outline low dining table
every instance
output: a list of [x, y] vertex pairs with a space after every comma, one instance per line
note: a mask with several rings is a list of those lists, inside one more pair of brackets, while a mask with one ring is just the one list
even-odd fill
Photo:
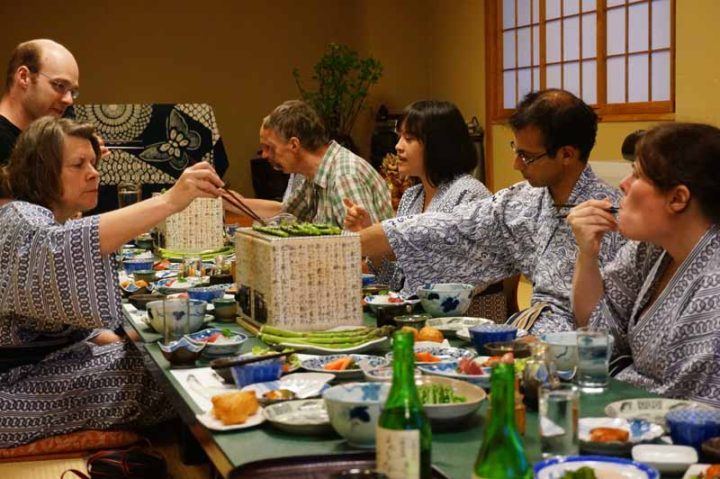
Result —
[[[266, 422], [256, 427], [230, 432], [215, 432], [207, 429], [196, 419], [196, 415], [203, 412], [172, 373], [171, 365], [164, 358], [157, 344], [161, 337], [138, 319], [142, 314], [129, 305], [125, 305], [126, 326], [137, 332], [140, 339], [135, 343], [145, 355], [147, 366], [177, 412], [202, 447], [217, 470], [226, 478], [233, 469], [251, 468], [256, 462], [292, 456], [322, 456], [362, 451], [349, 445], [338, 435], [312, 436], [291, 435], [276, 429]], [[487, 400], [470, 420], [450, 428], [433, 428], [432, 463], [453, 479], [465, 479], [471, 476], [475, 459], [481, 445], [487, 402]], [[607, 404], [624, 399], [656, 397], [658, 396], [611, 378], [608, 389], [596, 394], [580, 394], [580, 417], [591, 417], [604, 416], [604, 409]], [[530, 461], [534, 463], [541, 460], [538, 413], [528, 409], [526, 413], [525, 450]], [[251, 338], [243, 344], [242, 352], [249, 352], [254, 345], [263, 344], [238, 325], [212, 322], [208, 326], [228, 327], [232, 330], [247, 333]], [[367, 313], [364, 318], [367, 325], [375, 326], [375, 317]], [[208, 366], [199, 362], [197, 366]]]

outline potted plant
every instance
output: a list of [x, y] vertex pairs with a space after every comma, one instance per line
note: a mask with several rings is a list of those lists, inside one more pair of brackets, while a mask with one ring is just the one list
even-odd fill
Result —
[[382, 74], [382, 66], [379, 61], [371, 57], [361, 58], [357, 52], [342, 44], [330, 43], [326, 52], [314, 66], [314, 73], [311, 78], [317, 85], [317, 90], [309, 90], [302, 86], [299, 69], [295, 68], [293, 74], [302, 98], [314, 108], [323, 120], [331, 138], [352, 150], [356, 150], [350, 134], [358, 115], [362, 109], [371, 86], [378, 82]]

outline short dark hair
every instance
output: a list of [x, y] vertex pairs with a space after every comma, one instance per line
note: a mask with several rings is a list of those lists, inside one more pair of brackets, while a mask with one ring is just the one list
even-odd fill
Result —
[[549, 155], [554, 156], [562, 146], [572, 146], [578, 149], [580, 153], [580, 161], [586, 162], [595, 143], [597, 131], [598, 116], [592, 108], [574, 95], [564, 90], [554, 89], [549, 89], [528, 93], [519, 104], [509, 120], [511, 128], [516, 131], [531, 125], [539, 129], [543, 137], [545, 147]]
[[303, 148], [310, 151], [314, 151], [328, 143], [329, 139], [326, 129], [320, 117], [312, 107], [303, 101], [299, 100], [291, 100], [285, 102], [277, 107], [263, 120], [262, 128], [275, 130], [286, 142], [293, 137], [298, 138]]
[[26, 66], [31, 72], [36, 73], [40, 71], [41, 67], [41, 60], [42, 50], [39, 42], [33, 40], [21, 43], [12, 51], [8, 64], [4, 88], [4, 93], [8, 93], [13, 85], [15, 73], [19, 67]]
[[710, 125], [694, 123], [669, 123], [655, 127], [644, 134], [637, 147], [637, 162], [640, 167], [641, 173], [662, 191], [667, 191], [680, 184], [685, 185], [690, 191], [692, 196], [697, 199], [702, 213], [715, 224], [720, 224], [720, 169], [718, 165], [720, 161], [720, 129]]
[[402, 132], [406, 132], [414, 136], [424, 145], [424, 165], [429, 182], [434, 186], [450, 181], [463, 174], [472, 172], [477, 165], [478, 160], [477, 153], [470, 137], [466, 123], [459, 109], [452, 103], [444, 101], [423, 100], [415, 102], [407, 107], [398, 121], [398, 129]]
[[624, 159], [628, 161], [635, 161], [636, 157], [636, 148], [639, 141], [645, 133], [646, 131], [641, 129], [632, 132], [626, 136], [621, 146], [621, 153]]
[[91, 144], [98, 160], [100, 156], [100, 146], [93, 126], [68, 119], [46, 116], [35, 121], [19, 136], [8, 163], [0, 171], [0, 197], [25, 201], [49, 208], [60, 200], [62, 196], [61, 174], [63, 162], [63, 149], [65, 137], [70, 136], [87, 139]]

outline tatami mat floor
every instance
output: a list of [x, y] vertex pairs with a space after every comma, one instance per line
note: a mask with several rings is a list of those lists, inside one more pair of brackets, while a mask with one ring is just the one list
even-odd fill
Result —
[[[82, 457], [63, 459], [5, 463], [0, 463], [0, 478], [25, 479], [59, 479], [63, 472], [69, 469], [76, 469], [86, 474], [85, 461]], [[209, 464], [197, 466], [187, 466], [183, 464], [180, 458], [179, 448], [176, 442], [169, 440], [163, 443], [156, 443], [155, 447], [166, 458], [171, 479], [212, 479], [213, 475]], [[75, 479], [79, 476], [69, 473], [63, 479]]]

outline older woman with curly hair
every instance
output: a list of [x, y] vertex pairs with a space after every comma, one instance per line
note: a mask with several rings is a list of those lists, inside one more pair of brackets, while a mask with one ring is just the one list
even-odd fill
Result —
[[32, 354], [17, 354], [0, 363], [0, 448], [14, 447], [43, 437], [71, 432], [81, 429], [103, 429], [149, 425], [168, 418], [173, 412], [145, 369], [139, 352], [121, 336], [122, 313], [114, 252], [125, 243], [186, 206], [196, 197], [217, 197], [222, 182], [208, 163], [200, 163], [186, 170], [173, 187], [162, 195], [112, 212], [78, 219], [78, 213], [92, 209], [97, 204], [99, 179], [97, 168], [100, 148], [92, 127], [64, 119], [45, 117], [34, 122], [20, 136], [8, 164], [0, 171], [0, 257], [0, 347]]

